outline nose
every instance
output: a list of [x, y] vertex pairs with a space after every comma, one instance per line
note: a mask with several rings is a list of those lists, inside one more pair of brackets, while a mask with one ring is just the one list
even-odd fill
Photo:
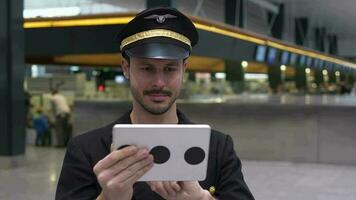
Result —
[[163, 73], [159, 72], [155, 73], [155, 74], [153, 78], [153, 87], [158, 88], [163, 88], [165, 85], [165, 78]]

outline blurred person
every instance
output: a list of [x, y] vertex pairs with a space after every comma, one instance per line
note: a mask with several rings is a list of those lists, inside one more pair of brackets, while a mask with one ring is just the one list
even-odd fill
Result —
[[57, 141], [55, 146], [58, 147], [67, 146], [68, 142], [72, 135], [72, 126], [70, 121], [71, 113], [70, 108], [65, 97], [61, 94], [59, 92], [57, 89], [53, 89], [52, 92], [51, 102], [52, 106], [52, 110], [54, 117], [55, 120], [54, 125], [56, 137], [56, 141]]
[[356, 96], [356, 81], [355, 83], [354, 81], [353, 86], [350, 93], [352, 96]]
[[167, 181], [137, 182], [153, 165], [153, 157], [147, 149], [130, 146], [117, 150], [111, 151], [112, 135], [112, 129], [115, 124], [193, 124], [182, 112], [177, 109], [176, 101], [182, 86], [183, 77], [187, 64], [186, 60], [191, 53], [191, 49], [198, 42], [198, 33], [191, 20], [174, 8], [152, 8], [140, 13], [122, 29], [119, 35], [119, 41], [123, 58], [121, 63], [124, 75], [129, 81], [130, 89], [133, 97], [132, 108], [116, 121], [102, 128], [97, 129], [73, 138], [68, 145], [57, 187], [56, 200], [74, 199], [121, 200], [157, 200], [163, 199], [186, 200], [206, 200], [210, 199], [241, 200], [250, 200], [254, 199], [245, 182], [241, 170], [241, 162], [235, 152], [231, 136], [212, 130], [211, 134], [209, 156], [206, 179], [200, 182], [196, 181]]
[[38, 109], [34, 115], [33, 120], [33, 127], [35, 128], [36, 132], [36, 138], [35, 145], [38, 146], [43, 146], [50, 145], [51, 143], [50, 128], [49, 124], [48, 119], [43, 113], [41, 109]]
[[351, 90], [350, 86], [345, 82], [347, 81], [343, 81], [341, 82], [340, 83], [340, 93], [341, 95], [350, 94]]

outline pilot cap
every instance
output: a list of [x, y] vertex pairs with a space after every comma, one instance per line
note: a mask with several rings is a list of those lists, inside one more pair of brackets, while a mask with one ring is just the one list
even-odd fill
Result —
[[186, 16], [174, 8], [164, 7], [159, 7], [142, 11], [121, 30], [118, 37], [122, 54], [131, 57], [166, 59], [185, 59], [191, 54], [192, 48], [198, 41], [198, 33], [192, 21]]

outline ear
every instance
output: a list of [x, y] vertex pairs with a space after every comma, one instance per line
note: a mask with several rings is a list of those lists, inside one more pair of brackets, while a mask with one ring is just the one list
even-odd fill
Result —
[[124, 58], [123, 57], [121, 61], [121, 65], [125, 78], [128, 79], [129, 79], [129, 62]]
[[186, 70], [188, 61], [187, 60], [189, 59], [184, 59], [183, 62], [183, 74]]

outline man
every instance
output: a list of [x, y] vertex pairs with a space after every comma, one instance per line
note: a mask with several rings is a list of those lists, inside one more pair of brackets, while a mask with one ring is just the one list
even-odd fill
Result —
[[234, 151], [231, 137], [213, 130], [211, 134], [207, 176], [206, 180], [199, 182], [195, 181], [181, 182], [172, 181], [168, 182], [157, 181], [153, 182], [135, 182], [153, 166], [153, 158], [146, 149], [141, 149], [131, 146], [118, 150], [110, 151], [112, 129], [114, 124], [148, 123], [155, 124], [192, 124], [176, 107], [176, 103], [182, 83], [183, 75], [186, 68], [186, 60], [191, 52], [191, 48], [197, 43], [198, 33], [192, 22], [183, 14], [172, 8], [154, 8], [139, 13], [119, 34], [120, 47], [123, 56], [122, 67], [125, 76], [129, 81], [131, 91], [133, 96], [132, 109], [115, 122], [107, 126], [76, 137], [71, 141], [66, 154], [57, 188], [56, 199], [84, 199], [127, 200], [131, 199], [140, 200], [169, 199], [184, 200], [224, 199], [228, 200], [235, 199], [254, 199], [244, 180], [241, 171], [241, 163]]
[[52, 92], [51, 102], [52, 106], [52, 110], [54, 115], [55, 121], [56, 144], [57, 147], [66, 146], [72, 134], [71, 135], [72, 130], [70, 122], [70, 109], [66, 99], [63, 95], [61, 95], [57, 89], [53, 89]]

